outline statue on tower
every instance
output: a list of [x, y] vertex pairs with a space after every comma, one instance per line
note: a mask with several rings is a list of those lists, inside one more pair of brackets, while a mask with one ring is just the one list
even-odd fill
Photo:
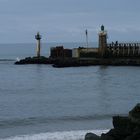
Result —
[[101, 26], [101, 31], [104, 31], [104, 25]]
[[35, 34], [35, 39], [38, 40], [42, 39], [41, 38], [41, 36], [38, 31], [36, 36]]

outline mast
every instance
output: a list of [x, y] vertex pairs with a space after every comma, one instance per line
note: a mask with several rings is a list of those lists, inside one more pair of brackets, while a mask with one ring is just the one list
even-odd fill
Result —
[[86, 28], [85, 32], [86, 36], [86, 47], [88, 48], [89, 45], [88, 40], [88, 30]]

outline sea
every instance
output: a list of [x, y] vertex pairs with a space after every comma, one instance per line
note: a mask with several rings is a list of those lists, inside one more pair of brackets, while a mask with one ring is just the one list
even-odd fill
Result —
[[[130, 66], [97, 66], [79, 67], [59, 68], [55, 68], [50, 65], [40, 65], [36, 64], [32, 65], [14, 65], [14, 62], [23, 58], [36, 55], [36, 43], [19, 43], [17, 44], [0, 44], [0, 140], [84, 140], [85, 134], [89, 132], [95, 133], [98, 135], [107, 131], [113, 127], [112, 122], [112, 116], [117, 115], [128, 115], [129, 111], [138, 103], [140, 102], [140, 67]], [[60, 46], [62, 45], [66, 48], [74, 48], [86, 45], [83, 43], [42, 43], [41, 50], [41, 54], [45, 56], [49, 56], [51, 47]], [[90, 43], [90, 47], [97, 47], [97, 43]]]

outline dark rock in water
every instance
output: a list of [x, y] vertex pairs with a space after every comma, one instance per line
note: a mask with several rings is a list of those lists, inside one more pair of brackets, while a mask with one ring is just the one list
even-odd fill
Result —
[[95, 134], [91, 133], [87, 133], [85, 136], [85, 140], [100, 140], [100, 137]]
[[124, 134], [118, 129], [111, 129], [110, 131], [105, 134], [102, 134], [101, 137], [102, 139], [105, 138], [107, 139], [108, 138], [117, 140], [115, 139], [120, 140], [121, 140], [122, 136], [123, 138], [126, 137], [122, 135]]
[[[96, 135], [91, 133], [85, 135], [88, 136], [89, 136], [90, 139], [90, 135], [91, 136], [91, 140], [93, 140], [95, 139], [92, 139], [92, 135], [96, 137], [97, 136], [97, 140], [99, 139], [102, 140], [140, 140], [140, 104], [138, 104], [129, 112], [129, 116], [123, 117], [125, 116], [114, 116], [113, 119], [113, 124], [114, 128], [110, 130], [110, 131], [105, 134], [101, 134], [101, 137], [99, 137]], [[85, 136], [85, 139], [86, 140], [89, 140], [87, 139], [86, 138]]]
[[140, 103], [136, 105], [129, 113], [129, 117], [131, 120], [133, 122], [140, 125]]
[[102, 133], [101, 138], [100, 140], [115, 140], [113, 136], [108, 135], [104, 134], [103, 135]]
[[15, 62], [15, 64], [52, 64], [53, 62], [53, 60], [49, 58], [43, 57], [45, 56], [41, 56], [39, 57], [28, 57], [19, 61]]
[[121, 135], [126, 136], [130, 134], [131, 134], [131, 133], [133, 129], [133, 124], [132, 124], [130, 119], [128, 117], [114, 116], [113, 119], [113, 124], [115, 131]]
[[122, 128], [122, 129], [126, 128], [129, 123], [130, 123], [130, 119], [128, 117], [114, 116], [113, 119], [113, 124], [114, 128], [118, 129], [116, 128]]

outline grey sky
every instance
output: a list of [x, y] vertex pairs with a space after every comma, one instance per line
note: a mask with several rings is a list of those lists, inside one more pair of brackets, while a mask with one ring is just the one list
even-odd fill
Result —
[[89, 35], [89, 41], [94, 42], [99, 40], [97, 34], [99, 30], [101, 24], [104, 24], [107, 31], [109, 35], [109, 41], [113, 41], [117, 40], [122, 41], [140, 41], [140, 10], [139, 6], [140, 4], [140, 0], [0, 0], [0, 43], [5, 43], [28, 42], [34, 42], [34, 34], [39, 30], [43, 37], [43, 42], [81, 42], [85, 41], [85, 29], [88, 29]]

